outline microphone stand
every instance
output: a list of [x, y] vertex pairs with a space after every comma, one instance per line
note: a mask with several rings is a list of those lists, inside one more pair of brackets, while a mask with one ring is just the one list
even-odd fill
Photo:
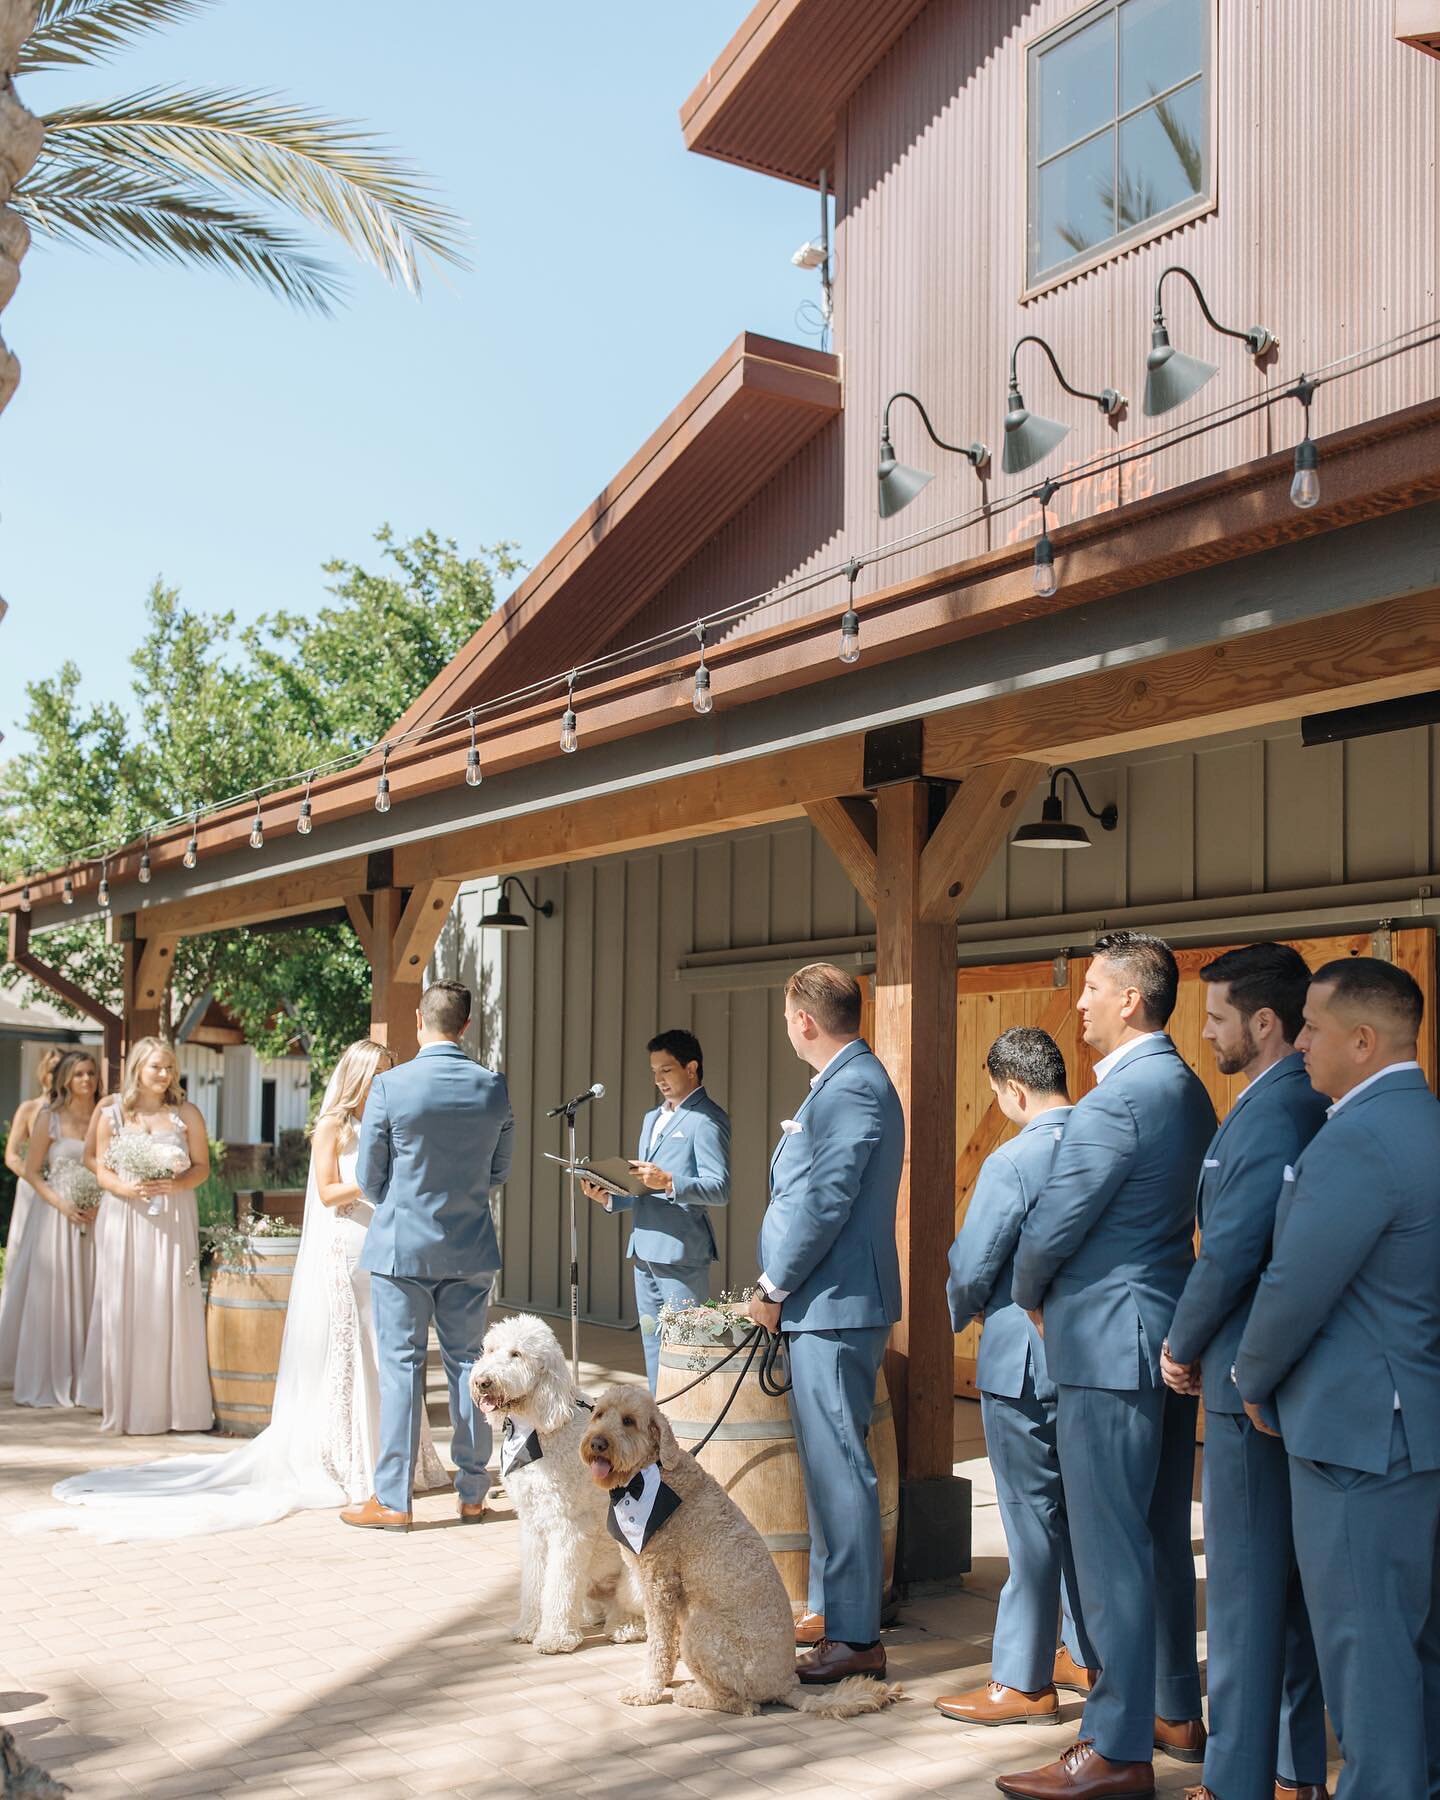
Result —
[[579, 1386], [579, 1294], [577, 1192], [578, 1179], [576, 1170], [577, 1148], [576, 1119], [579, 1100], [568, 1103], [563, 1109], [567, 1132], [569, 1208], [571, 1356], [572, 1381]]

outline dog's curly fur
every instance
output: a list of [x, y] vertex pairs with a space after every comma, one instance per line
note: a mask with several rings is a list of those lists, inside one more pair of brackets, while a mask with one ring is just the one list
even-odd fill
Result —
[[534, 1429], [543, 1452], [539, 1459], [514, 1469], [502, 1479], [520, 1524], [522, 1560], [520, 1614], [511, 1634], [517, 1642], [531, 1642], [541, 1654], [566, 1654], [581, 1646], [586, 1626], [603, 1623], [604, 1632], [615, 1642], [635, 1641], [644, 1636], [642, 1601], [633, 1576], [606, 1530], [607, 1497], [586, 1476], [577, 1453], [589, 1419], [557, 1338], [540, 1318], [521, 1314], [496, 1323], [486, 1334], [480, 1359], [473, 1365], [469, 1384], [476, 1404], [498, 1421], [508, 1414], [522, 1438]]
[[680, 1445], [646, 1388], [617, 1385], [599, 1395], [579, 1449], [599, 1490], [623, 1485], [653, 1462], [682, 1502], [638, 1555], [625, 1548], [625, 1560], [636, 1567], [644, 1594], [648, 1647], [645, 1682], [621, 1693], [622, 1702], [637, 1706], [659, 1704], [681, 1656], [695, 1680], [674, 1690], [676, 1704], [744, 1715], [754, 1714], [762, 1702], [773, 1702], [827, 1718], [846, 1718], [883, 1709], [900, 1696], [900, 1687], [857, 1676], [825, 1688], [805, 1688], [795, 1674], [794, 1617], [783, 1585], [763, 1539], [717, 1482]]

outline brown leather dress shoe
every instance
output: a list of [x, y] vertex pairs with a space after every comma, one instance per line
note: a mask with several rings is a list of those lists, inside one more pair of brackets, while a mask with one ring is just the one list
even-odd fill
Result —
[[1068, 1749], [1057, 1762], [1035, 1770], [996, 1778], [996, 1787], [1003, 1793], [1025, 1800], [1126, 1800], [1132, 1796], [1152, 1796], [1155, 1792], [1153, 1767], [1149, 1762], [1114, 1762], [1098, 1754], [1091, 1740], [1082, 1739]]
[[853, 1676], [870, 1676], [883, 1679], [886, 1673], [886, 1655], [882, 1643], [865, 1650], [854, 1650], [847, 1644], [822, 1638], [814, 1647], [797, 1658], [796, 1673], [800, 1682], [807, 1685], [829, 1685]]
[[795, 1623], [795, 1642], [798, 1647], [809, 1648], [819, 1643], [824, 1637], [824, 1618], [822, 1614], [807, 1612], [801, 1614]]
[[458, 1515], [462, 1524], [472, 1524], [479, 1523], [484, 1517], [486, 1510], [486, 1503], [483, 1499], [479, 1502], [468, 1503], [461, 1500], [458, 1504]]
[[1328, 1788], [1325, 1784], [1298, 1784], [1288, 1783], [1277, 1775], [1275, 1785], [1275, 1800], [1330, 1800]]
[[982, 1688], [956, 1695], [938, 1698], [933, 1704], [943, 1716], [963, 1723], [996, 1726], [1019, 1723], [1040, 1724], [1059, 1724], [1059, 1697], [1052, 1686], [1031, 1694], [991, 1681]]
[[1098, 1676], [1098, 1671], [1087, 1667], [1077, 1662], [1063, 1645], [1056, 1654], [1052, 1679], [1055, 1686], [1060, 1689], [1085, 1695], [1090, 1692]]
[[1156, 1716], [1154, 1731], [1154, 1748], [1174, 1759], [1186, 1763], [1198, 1764], [1204, 1761], [1207, 1736], [1203, 1722], [1199, 1718], [1183, 1721], [1169, 1721]]
[[343, 1509], [339, 1515], [342, 1522], [353, 1527], [403, 1532], [410, 1532], [413, 1514], [390, 1509], [382, 1505], [374, 1495], [359, 1506]]

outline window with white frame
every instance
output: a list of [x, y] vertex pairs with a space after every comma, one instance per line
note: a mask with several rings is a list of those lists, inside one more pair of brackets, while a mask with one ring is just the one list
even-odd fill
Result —
[[1213, 52], [1213, 0], [1104, 0], [1034, 43], [1028, 51], [1028, 216], [1027, 285], [1034, 285], [1109, 248], [1148, 234], [1210, 193], [1212, 163], [1210, 92]]

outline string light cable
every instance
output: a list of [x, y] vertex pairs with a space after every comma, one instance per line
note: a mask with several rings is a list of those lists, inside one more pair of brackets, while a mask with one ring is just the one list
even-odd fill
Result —
[[[1027, 485], [932, 524], [720, 608], [689, 624], [674, 626], [508, 692], [360, 748], [342, 751], [313, 766], [208, 803], [188, 807], [120, 839], [98, 840], [80, 848], [62, 863], [65, 904], [74, 904], [73, 869], [87, 862], [110, 861], [143, 842], [141, 881], [149, 879], [150, 840], [188, 824], [190, 830], [182, 863], [187, 870], [196, 867], [201, 818], [252, 806], [251, 847], [263, 848], [262, 800], [304, 784], [297, 829], [304, 836], [313, 828], [310, 789], [317, 779], [360, 767], [373, 756], [381, 757], [376, 810], [389, 810], [388, 760], [397, 750], [469, 726], [466, 784], [479, 786], [478, 722], [517, 711], [563, 690], [567, 702], [561, 724], [562, 750], [578, 749], [578, 729], [573, 704], [576, 683], [606, 675], [660, 651], [699, 639], [696, 688], [708, 691], [710, 671], [705, 659], [706, 644], [723, 630], [845, 577], [851, 594], [860, 568], [959, 534], [975, 525], [1041, 502], [1043, 530], [1035, 551], [1038, 587], [1042, 544], [1048, 540], [1048, 506], [1056, 493], [1079, 484], [1098, 471], [1117, 471], [1156, 453], [1175, 448], [1294, 399], [1305, 409], [1305, 434], [1296, 448], [1296, 478], [1291, 491], [1311, 492], [1301, 474], [1314, 471], [1309, 425], [1310, 407], [1319, 388], [1440, 341], [1440, 319], [1432, 319], [1267, 387], [1263, 394], [1220, 404], [1185, 423], [1157, 430], [1120, 448], [1101, 450], [1046, 481], [1040, 489]], [[849, 621], [860, 622], [850, 603], [842, 620], [842, 641]], [[1316, 501], [1296, 498], [1296, 505], [1308, 507]], [[31, 882], [26, 876], [22, 907]]]

